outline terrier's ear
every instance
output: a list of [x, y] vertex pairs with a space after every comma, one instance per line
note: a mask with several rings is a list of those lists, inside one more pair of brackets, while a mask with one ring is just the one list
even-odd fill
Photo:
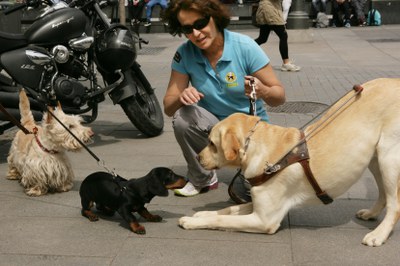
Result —
[[57, 109], [61, 111], [62, 111], [62, 107], [60, 101], [57, 101]]
[[240, 144], [236, 136], [232, 130], [228, 130], [223, 137], [222, 135], [221, 138], [221, 146], [224, 153], [226, 160], [231, 161], [232, 161], [236, 160], [239, 154]]
[[[46, 118], [46, 123], [50, 124], [52, 121], [52, 115], [48, 112], [47, 111]], [[48, 111], [52, 112], [52, 113], [54, 112], [54, 108], [51, 106], [47, 106]]]

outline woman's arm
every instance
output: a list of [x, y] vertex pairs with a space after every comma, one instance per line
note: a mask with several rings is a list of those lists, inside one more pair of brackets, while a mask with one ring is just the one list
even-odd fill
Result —
[[167, 116], [173, 116], [178, 109], [184, 105], [190, 105], [198, 102], [198, 101], [205, 96], [193, 87], [188, 87], [189, 83], [189, 76], [176, 71], [172, 69], [170, 79], [166, 93], [163, 100], [164, 107], [164, 111]]
[[253, 76], [245, 76], [245, 93], [249, 98], [252, 91], [252, 87], [250, 85], [250, 81], [253, 77], [255, 84], [256, 97], [262, 99], [270, 106], [277, 106], [283, 104], [286, 100], [284, 87], [275, 74], [272, 67], [270, 63], [264, 67], [251, 75]]

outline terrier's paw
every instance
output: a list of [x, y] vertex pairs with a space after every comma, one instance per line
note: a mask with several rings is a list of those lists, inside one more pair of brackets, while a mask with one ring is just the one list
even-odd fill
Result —
[[43, 195], [47, 193], [47, 190], [43, 190], [38, 187], [31, 187], [33, 188], [29, 188], [25, 190], [25, 193], [29, 196], [39, 196]]
[[66, 182], [63, 186], [56, 191], [60, 192], [66, 192], [72, 189], [73, 185], [73, 182], [68, 182], [67, 183]]
[[19, 172], [14, 168], [10, 168], [8, 172], [6, 178], [10, 180], [17, 180], [21, 179]]
[[6, 178], [9, 180], [19, 180], [20, 179], [19, 176], [15, 176], [13, 175], [7, 174]]

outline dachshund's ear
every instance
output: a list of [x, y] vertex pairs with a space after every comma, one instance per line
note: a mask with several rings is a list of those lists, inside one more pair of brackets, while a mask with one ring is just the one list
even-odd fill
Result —
[[239, 154], [240, 144], [236, 136], [232, 130], [228, 130], [222, 137], [221, 135], [221, 145], [224, 155], [225, 159], [229, 161], [233, 161], [236, 160]]
[[149, 178], [148, 187], [149, 192], [154, 195], [159, 196], [168, 196], [169, 193], [168, 190], [163, 182], [163, 177], [156, 174], [157, 171], [152, 171], [150, 172], [151, 178]]

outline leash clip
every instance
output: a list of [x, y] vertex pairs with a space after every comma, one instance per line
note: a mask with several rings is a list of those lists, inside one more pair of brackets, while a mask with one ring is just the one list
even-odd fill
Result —
[[118, 175], [114, 172], [115, 169], [112, 170], [108, 168], [105, 164], [105, 161], [103, 160], [98, 160], [98, 165], [104, 168], [107, 172], [111, 174], [115, 177]]
[[256, 92], [256, 86], [254, 78], [251, 78], [250, 81], [250, 85], [252, 89], [252, 92], [250, 94], [250, 101], [252, 112], [251, 112], [255, 117], [256, 115], [256, 99], [257, 101]]

